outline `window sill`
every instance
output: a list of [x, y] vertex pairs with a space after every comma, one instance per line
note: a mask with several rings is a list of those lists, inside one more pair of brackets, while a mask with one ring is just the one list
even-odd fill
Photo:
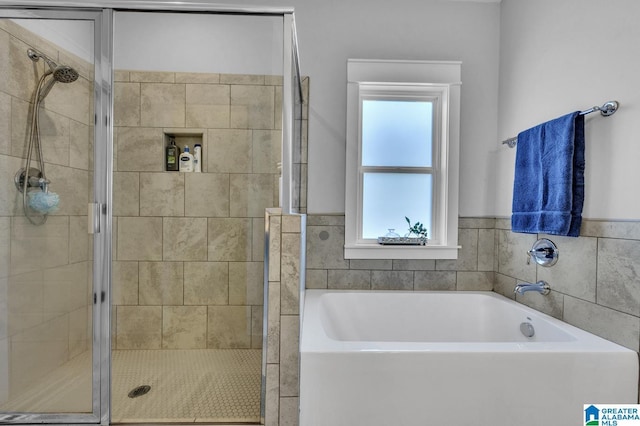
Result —
[[416, 246], [385, 246], [375, 243], [370, 244], [345, 245], [344, 250], [345, 259], [458, 259], [458, 250], [462, 247], [460, 246], [438, 246], [434, 245]]

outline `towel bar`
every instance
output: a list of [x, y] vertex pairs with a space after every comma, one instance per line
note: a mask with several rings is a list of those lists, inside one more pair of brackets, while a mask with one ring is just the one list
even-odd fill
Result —
[[[586, 110], [580, 112], [580, 115], [586, 115], [600, 110], [601, 116], [609, 116], [614, 114], [617, 110], [619, 105], [617, 101], [609, 101], [604, 104], [600, 107], [598, 106], [594, 106]], [[517, 137], [513, 137], [507, 139], [502, 142], [502, 144], [506, 144], [509, 148], [514, 148], [517, 143]]]

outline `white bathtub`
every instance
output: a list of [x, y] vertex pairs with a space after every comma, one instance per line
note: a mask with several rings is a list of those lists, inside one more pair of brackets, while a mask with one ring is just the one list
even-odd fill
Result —
[[[636, 353], [491, 292], [408, 292], [307, 290], [302, 320], [300, 390], [300, 426], [307, 426], [468, 426], [484, 425], [499, 426], [564, 426], [584, 424], [583, 404], [600, 403], [636, 403], [638, 387], [638, 358]], [[535, 329], [534, 337], [525, 337], [519, 328], [522, 322], [529, 322]]]

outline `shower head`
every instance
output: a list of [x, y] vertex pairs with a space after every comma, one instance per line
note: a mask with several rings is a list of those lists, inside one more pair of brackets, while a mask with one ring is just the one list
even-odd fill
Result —
[[78, 72], [74, 68], [65, 65], [61, 65], [56, 67], [53, 71], [53, 77], [55, 81], [63, 83], [71, 83], [77, 80], [79, 76]]
[[[53, 75], [40, 90], [38, 100], [41, 101], [46, 97], [56, 82], [67, 83], [71, 83], [77, 80], [79, 75], [73, 68], [66, 66], [57, 66], [53, 71], [48, 73]], [[46, 73], [43, 77], [46, 77]]]
[[65, 65], [59, 65], [45, 54], [30, 48], [26, 51], [30, 59], [35, 62], [42, 58], [46, 62], [49, 67], [49, 70], [45, 72], [45, 76], [51, 74], [53, 78], [51, 78], [41, 90], [40, 93], [39, 100], [43, 100], [56, 82], [67, 83], [71, 83], [77, 80], [80, 74], [72, 67]]

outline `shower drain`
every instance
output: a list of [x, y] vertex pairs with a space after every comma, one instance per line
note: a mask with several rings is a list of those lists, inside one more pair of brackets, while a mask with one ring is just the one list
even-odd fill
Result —
[[148, 385], [142, 385], [136, 387], [128, 393], [128, 397], [131, 398], [135, 398], [146, 394], [150, 391], [151, 387]]

